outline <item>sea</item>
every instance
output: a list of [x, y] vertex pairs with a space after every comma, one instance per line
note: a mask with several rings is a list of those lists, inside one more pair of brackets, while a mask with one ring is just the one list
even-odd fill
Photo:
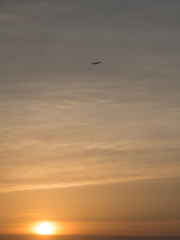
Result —
[[10, 234], [12, 235], [0, 235], [0, 240], [180, 240], [180, 236], [112, 236], [94, 235], [52, 235], [16, 235]]

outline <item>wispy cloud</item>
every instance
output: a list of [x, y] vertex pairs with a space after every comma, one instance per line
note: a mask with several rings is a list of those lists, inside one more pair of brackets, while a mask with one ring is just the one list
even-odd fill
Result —
[[52, 4], [49, 4], [49, 1], [43, 1], [43, 3], [39, 1], [27, 3], [20, 2], [16, 1], [17, 2], [10, 1], [10, 4], [1, 4], [0, 19], [0, 20], [7, 21], [15, 21], [27, 18], [32, 18], [32, 15], [36, 17], [41, 16], [45, 14], [58, 13], [66, 13], [78, 10], [81, 6], [77, 3], [71, 3], [73, 2], [68, 3], [64, 1], [53, 1]]
[[[1, 184], [4, 190], [29, 188], [35, 188], [73, 186], [87, 184], [97, 184], [105, 182], [139, 179], [177, 176], [179, 169], [179, 111], [180, 107], [179, 90], [179, 55], [177, 51], [179, 44], [179, 35], [174, 24], [178, 17], [173, 15], [177, 1], [172, 3], [170, 11], [164, 2], [150, 4], [146, 2], [142, 5], [139, 1], [128, 7], [124, 1], [111, 3], [107, 1], [69, 1], [49, 1], [25, 3], [11, 1], [11, 4], [2, 4], [0, 15], [1, 20], [2, 47], [1, 54], [3, 58], [2, 62], [0, 99], [1, 115], [0, 153], [3, 172]], [[153, 14], [167, 20], [167, 12], [172, 20], [168, 25], [163, 21], [156, 19], [156, 25], [153, 24]], [[95, 68], [90, 64], [94, 59], [102, 60], [102, 64]]]
[[1, 12], [0, 15], [0, 21], [17, 21], [24, 18], [25, 17], [21, 14], [6, 13]]

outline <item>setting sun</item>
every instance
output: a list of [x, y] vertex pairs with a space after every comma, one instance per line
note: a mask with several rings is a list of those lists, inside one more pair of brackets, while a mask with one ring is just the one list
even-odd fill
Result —
[[39, 234], [46, 235], [53, 234], [54, 230], [53, 226], [49, 223], [40, 223], [36, 228], [36, 232]]

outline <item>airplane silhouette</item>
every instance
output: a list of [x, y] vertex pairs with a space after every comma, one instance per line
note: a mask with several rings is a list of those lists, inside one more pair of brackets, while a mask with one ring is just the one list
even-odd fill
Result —
[[100, 64], [102, 62], [92, 62], [93, 65]]

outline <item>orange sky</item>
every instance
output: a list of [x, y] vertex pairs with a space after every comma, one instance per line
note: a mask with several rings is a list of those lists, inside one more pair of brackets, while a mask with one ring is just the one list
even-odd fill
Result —
[[180, 221], [178, 220], [179, 212], [177, 211], [179, 192], [179, 179], [169, 179], [128, 181], [120, 183], [99, 184], [86, 186], [40, 190], [16, 191], [1, 193], [1, 219], [3, 219], [3, 223], [1, 223], [1, 233], [35, 233], [35, 228], [39, 222], [48, 221], [55, 225], [55, 234], [96, 234], [119, 235], [179, 235], [179, 225]]
[[[0, 33], [1, 37], [0, 50], [1, 55], [0, 102], [0, 233], [34, 233], [36, 224], [47, 221], [55, 225], [55, 234], [72, 234], [137, 235], [180, 235], [180, 190], [180, 123], [180, 97], [179, 46], [180, 36], [179, 27], [180, 19], [179, 12], [180, 2], [175, 0], [161, 0], [155, 1], [143, 0], [56, 0], [32, 1], [9, 0], [0, 2]], [[92, 65], [92, 61], [101, 61], [100, 65]]]

